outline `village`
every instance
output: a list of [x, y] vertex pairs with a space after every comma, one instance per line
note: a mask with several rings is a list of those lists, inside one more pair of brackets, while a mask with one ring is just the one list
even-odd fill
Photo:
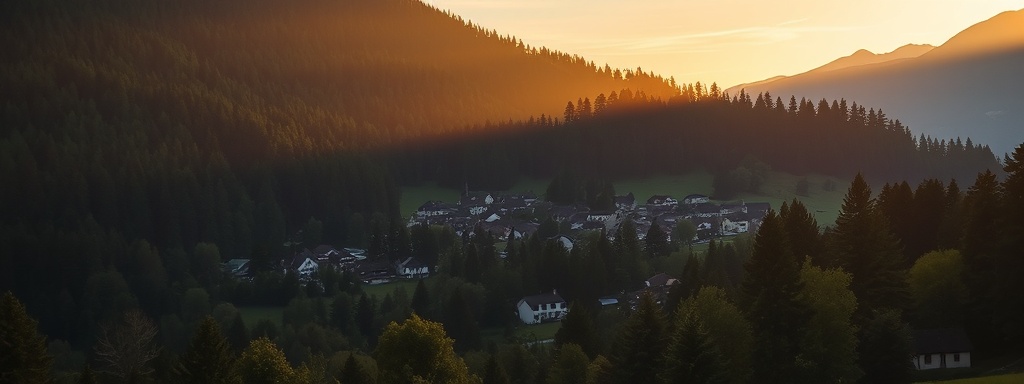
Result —
[[[542, 220], [550, 218], [560, 224], [561, 234], [553, 238], [570, 251], [575, 241], [590, 232], [614, 233], [623, 222], [631, 219], [641, 242], [655, 223], [663, 230], [670, 242], [679, 225], [692, 225], [694, 237], [682, 243], [696, 244], [708, 242], [712, 239], [755, 231], [771, 207], [769, 203], [751, 202], [715, 203], [707, 195], [691, 194], [679, 199], [666, 195], [655, 195], [640, 203], [632, 193], [614, 196], [615, 209], [604, 211], [592, 210], [584, 205], [557, 205], [540, 199], [532, 193], [465, 192], [457, 202], [426, 201], [409, 218], [405, 226], [450, 226], [458, 236], [471, 236], [478, 227], [499, 239], [518, 239], [535, 234]], [[348, 248], [337, 249], [329, 245], [320, 245], [312, 249], [304, 248], [283, 259], [279, 269], [284, 273], [294, 273], [301, 281], [311, 282], [322, 267], [350, 273], [364, 284], [375, 285], [400, 280], [428, 278], [435, 268], [414, 257], [393, 261], [368, 258], [364, 249]], [[560, 320], [568, 312], [568, 303], [555, 291], [524, 297], [516, 303], [516, 314], [525, 325]], [[636, 301], [642, 292], [646, 291], [661, 299], [678, 280], [664, 273], [659, 273], [644, 281], [642, 290], [601, 298], [600, 305], [616, 305], [621, 300], [631, 303]], [[224, 263], [225, 271], [238, 278], [250, 277], [249, 259], [234, 259]]]

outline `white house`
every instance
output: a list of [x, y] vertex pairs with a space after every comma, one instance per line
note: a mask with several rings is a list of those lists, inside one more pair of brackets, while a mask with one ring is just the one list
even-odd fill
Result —
[[429, 277], [429, 267], [422, 262], [412, 257], [409, 257], [404, 260], [396, 262], [396, 275], [403, 278], [424, 278]]
[[299, 276], [299, 277], [304, 279], [309, 278], [318, 271], [319, 265], [312, 257], [306, 256], [307, 252], [296, 256], [291, 263], [291, 267]]
[[524, 297], [517, 304], [517, 311], [521, 321], [525, 324], [537, 324], [548, 321], [557, 321], [562, 319], [568, 312], [568, 306], [564, 299], [554, 291], [554, 292]]
[[724, 234], [733, 234], [744, 233], [748, 232], [749, 228], [749, 222], [745, 220], [738, 220], [734, 221], [729, 218], [725, 218], [721, 221], [720, 232]]
[[693, 205], [703, 203], [709, 203], [710, 199], [708, 196], [699, 194], [692, 194], [687, 196], [683, 198], [683, 203], [689, 205]]
[[952, 328], [914, 331], [913, 336], [914, 340], [915, 354], [913, 358], [913, 363], [916, 369], [921, 370], [948, 368], [971, 368], [971, 357], [970, 352], [973, 348], [969, 339], [963, 329]]

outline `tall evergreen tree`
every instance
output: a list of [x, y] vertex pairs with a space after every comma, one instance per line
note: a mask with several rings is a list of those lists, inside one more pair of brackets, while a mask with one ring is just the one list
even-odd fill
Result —
[[780, 218], [783, 222], [787, 236], [794, 255], [798, 262], [809, 256], [816, 265], [822, 265], [824, 256], [823, 251], [818, 224], [813, 215], [809, 212], [804, 204], [797, 199], [793, 199], [788, 206], [784, 203], [785, 210], [780, 210]]
[[180, 359], [177, 371], [180, 382], [185, 383], [207, 384], [222, 383], [240, 383], [239, 378], [235, 375], [234, 360], [228, 340], [223, 336], [217, 323], [212, 317], [207, 316], [200, 323], [187, 349]]
[[765, 383], [787, 383], [799, 374], [796, 359], [799, 353], [799, 339], [809, 316], [807, 308], [798, 298], [803, 285], [800, 281], [799, 267], [790, 250], [782, 222], [774, 211], [768, 211], [755, 237], [753, 254], [746, 264], [746, 275], [741, 286], [745, 306], [754, 331], [754, 355], [753, 376]]
[[661, 228], [657, 221], [658, 220], [653, 220], [644, 240], [644, 250], [647, 257], [651, 258], [668, 256], [671, 252], [671, 250], [667, 234]]
[[563, 344], [557, 353], [548, 372], [546, 384], [586, 384], [587, 372], [589, 365], [589, 359], [579, 346], [573, 343]]
[[858, 318], [863, 319], [875, 309], [886, 308], [903, 309], [908, 301], [908, 296], [902, 251], [899, 243], [889, 229], [889, 225], [880, 212], [871, 196], [871, 189], [859, 173], [853, 181], [846, 195], [834, 229], [830, 234], [827, 245], [831, 258], [831, 265], [840, 266], [852, 275], [851, 289], [858, 299]]
[[621, 327], [613, 345], [609, 358], [613, 366], [613, 383], [655, 383], [663, 367], [663, 358], [667, 345], [668, 337], [666, 329], [667, 323], [665, 316], [650, 294], [645, 293], [641, 297], [636, 310]]
[[1008, 174], [1003, 184], [1004, 227], [1002, 232], [1006, 247], [1001, 254], [993, 293], [995, 324], [1000, 330], [1006, 341], [1004, 345], [1014, 345], [1024, 342], [1024, 304], [1019, 293], [1024, 291], [1024, 260], [1024, 235], [1024, 225], [1019, 221], [1024, 213], [1024, 143], [1015, 148], [1012, 154], [1005, 159], [1004, 171]]
[[345, 361], [344, 366], [338, 376], [338, 382], [346, 384], [374, 384], [375, 382], [370, 374], [356, 358], [354, 352], [351, 352]]
[[423, 279], [418, 281], [410, 305], [412, 310], [421, 317], [429, 320], [431, 317], [431, 301], [429, 291]]
[[660, 376], [662, 383], [729, 383], [728, 369], [725, 359], [714, 342], [708, 335], [701, 320], [697, 314], [687, 311], [677, 315], [676, 325], [665, 358], [665, 369], [661, 372]]
[[598, 341], [592, 318], [589, 311], [585, 305], [581, 305], [577, 302], [573, 302], [570, 307], [567, 315], [561, 320], [561, 325], [555, 335], [554, 340], [554, 347], [557, 349], [566, 344], [571, 343], [575, 344], [580, 347], [587, 356], [591, 358], [595, 357], [600, 353]]
[[29, 316], [25, 308], [13, 294], [7, 291], [0, 302], [0, 383], [22, 384], [45, 383], [50, 382], [49, 374], [52, 358], [47, 354], [45, 338], [37, 332], [37, 322]]
[[510, 380], [506, 372], [493, 353], [489, 356], [485, 366], [482, 384], [510, 384]]

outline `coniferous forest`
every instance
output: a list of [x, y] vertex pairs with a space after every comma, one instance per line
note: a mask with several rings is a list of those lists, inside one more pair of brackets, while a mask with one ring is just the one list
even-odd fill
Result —
[[[501, 34], [413, 0], [13, 1], [0, 4], [0, 294], [0, 383], [177, 382], [229, 383], [358, 383], [909, 382], [912, 329], [963, 328], [974, 343], [976, 360], [1013, 354], [1024, 344], [1024, 239], [1024, 146], [1002, 159], [969, 138], [922, 137], [882, 110], [844, 100], [807, 100], [788, 95], [725, 94], [717, 84], [685, 83], [637, 69], [615, 69]], [[521, 179], [608, 181], [709, 169], [717, 177], [716, 194], [729, 198], [728, 176], [757, 165], [796, 174], [818, 173], [851, 180], [837, 223], [819, 223], [797, 199], [767, 214], [756, 231], [696, 252], [688, 242], [638, 234], [632, 222], [577, 239], [570, 251], [556, 240], [566, 223], [540, 216], [535, 234], [501, 239], [479, 227], [459, 234], [451, 226], [407, 226], [398, 202], [403, 187], [427, 182], [458, 189], [505, 190]], [[281, 270], [286, 257], [321, 244], [366, 249], [369, 258], [389, 263], [412, 256], [430, 263], [432, 277], [379, 298], [351, 271], [320, 270], [311, 281]], [[516, 302], [524, 296], [555, 290], [572, 305], [551, 343], [517, 337]], [[602, 308], [597, 300], [610, 293], [633, 292], [658, 271], [680, 279], [662, 298], [643, 294], [630, 304]], [[284, 307], [280, 322], [245, 323], [241, 307]], [[241, 280], [223, 272], [222, 262], [249, 258], [251, 275]], [[685, 266], [670, 264], [668, 254], [685, 254]]]

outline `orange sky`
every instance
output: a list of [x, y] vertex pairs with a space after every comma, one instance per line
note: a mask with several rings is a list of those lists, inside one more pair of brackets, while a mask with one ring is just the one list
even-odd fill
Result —
[[583, 56], [597, 63], [623, 68], [641, 68], [666, 76], [674, 76], [678, 82], [716, 82], [724, 88], [773, 76], [797, 74], [862, 49], [884, 54], [908, 43], [940, 45], [961, 30], [1004, 11], [1024, 8], [1024, 0], [871, 0], [849, 1], [819, 0], [768, 1], [762, 0], [640, 0], [629, 1], [591, 0], [424, 0], [436, 7], [449, 10], [486, 28], [513, 35], [534, 46], [543, 46]]

